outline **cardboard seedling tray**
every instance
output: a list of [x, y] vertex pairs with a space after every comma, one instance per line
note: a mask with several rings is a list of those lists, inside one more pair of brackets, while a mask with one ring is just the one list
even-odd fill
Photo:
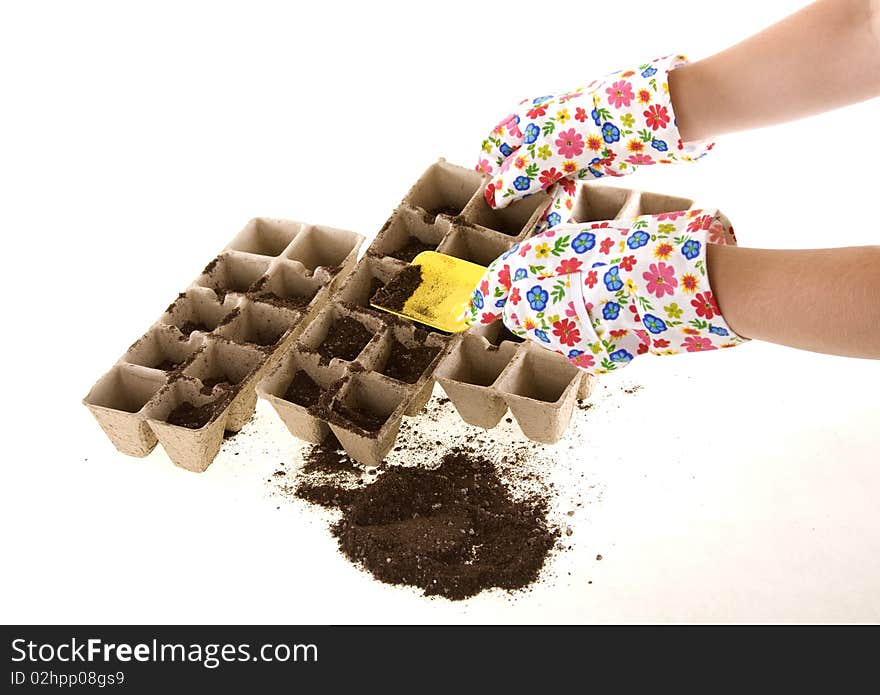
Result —
[[[252, 416], [256, 402], [256, 383], [277, 365], [289, 347], [352, 270], [364, 237], [352, 232], [293, 221], [259, 218], [250, 221], [147, 331], [91, 389], [84, 402], [118, 450], [131, 456], [145, 456], [160, 442], [174, 464], [193, 471], [203, 471], [216, 456], [226, 431], [237, 432]], [[187, 426], [180, 425], [180, 407], [196, 410], [198, 417]]]
[[[400, 272], [419, 251], [434, 250], [485, 265], [532, 234], [550, 197], [542, 193], [500, 210], [491, 210], [482, 195], [486, 181], [480, 174], [439, 160], [424, 172], [389, 218], [354, 269], [286, 355], [279, 367], [258, 386], [258, 393], [269, 401], [294, 435], [314, 443], [333, 432], [351, 457], [365, 465], [377, 465], [392, 447], [403, 417], [417, 415], [429, 398], [435, 381], [440, 384], [466, 422], [484, 428], [494, 428], [509, 411], [526, 437], [538, 442], [553, 443], [563, 435], [577, 400], [588, 398], [595, 381], [564, 358], [516, 337], [499, 322], [451, 336], [418, 325], [418, 334], [425, 345], [437, 346], [437, 353], [412, 384], [387, 376], [390, 357], [412, 346], [417, 324], [371, 308], [370, 297]], [[640, 214], [686, 210], [693, 204], [687, 199], [591, 183], [580, 185], [573, 209], [573, 221], [586, 222], [630, 218]], [[353, 317], [367, 327], [361, 343], [348, 359], [318, 353], [336, 321]], [[298, 373], [305, 371], [321, 390], [320, 403], [306, 408], [285, 398], [286, 391]], [[346, 416], [349, 407], [366, 410], [383, 421], [378, 430], [367, 432]]]
[[[482, 195], [487, 180], [478, 173], [440, 160], [423, 172], [374, 239], [364, 256], [355, 264], [362, 236], [324, 226], [261, 218], [250, 221], [147, 332], [92, 389], [84, 401], [119, 451], [136, 456], [146, 456], [159, 441], [175, 463], [191, 470], [205, 470], [219, 449], [225, 430], [237, 431], [252, 415], [257, 393], [269, 402], [294, 436], [316, 444], [333, 432], [351, 457], [365, 465], [377, 465], [394, 445], [403, 417], [419, 415], [438, 381], [464, 420], [479, 427], [492, 428], [510, 411], [526, 438], [552, 444], [564, 434], [576, 401], [588, 397], [595, 381], [565, 359], [513, 335], [499, 322], [456, 335], [446, 335], [370, 307], [370, 298], [422, 250], [435, 250], [484, 265], [532, 234], [550, 197], [541, 192], [502, 210], [491, 210]], [[587, 222], [629, 218], [642, 214], [688, 210], [692, 200], [591, 183], [580, 184], [571, 216], [574, 222]], [[218, 405], [202, 428], [192, 429], [167, 422], [182, 402], [195, 407]], [[347, 320], [359, 324], [350, 341], [333, 333]], [[223, 376], [234, 384], [211, 385]]]

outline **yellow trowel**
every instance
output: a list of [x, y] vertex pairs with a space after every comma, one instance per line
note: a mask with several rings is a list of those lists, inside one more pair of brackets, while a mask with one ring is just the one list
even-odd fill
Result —
[[371, 306], [408, 319], [413, 320], [444, 332], [455, 333], [465, 330], [464, 313], [475, 289], [486, 271], [485, 267], [451, 256], [433, 251], [423, 251], [414, 258], [411, 265], [393, 278], [371, 298]]

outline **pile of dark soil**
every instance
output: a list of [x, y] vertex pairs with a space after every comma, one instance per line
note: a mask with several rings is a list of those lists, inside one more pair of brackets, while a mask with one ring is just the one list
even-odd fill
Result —
[[312, 447], [306, 456], [302, 471], [305, 478], [296, 487], [294, 493], [296, 497], [326, 508], [339, 508], [351, 504], [359, 486], [361, 470], [355, 462], [350, 459], [335, 436], [331, 432], [321, 444]]
[[432, 251], [436, 250], [436, 244], [427, 244], [415, 237], [410, 237], [406, 244], [398, 250], [389, 253], [388, 256], [407, 263], [411, 263], [418, 254], [425, 251]]
[[304, 474], [321, 473], [328, 474], [351, 473], [360, 473], [360, 469], [356, 463], [348, 457], [341, 444], [331, 432], [322, 443], [311, 448], [306, 456], [302, 470]]
[[355, 319], [348, 317], [343, 317], [333, 324], [321, 345], [317, 348], [317, 352], [321, 355], [323, 364], [329, 362], [334, 356], [352, 362], [360, 353], [372, 337], [372, 332], [365, 326]]
[[370, 484], [360, 486], [342, 483], [340, 472], [348, 473], [357, 468], [333, 440], [312, 449], [303, 472], [319, 470], [327, 475], [318, 484], [299, 484], [295, 495], [312, 503], [341, 510], [342, 517], [332, 528], [342, 553], [384, 583], [417, 586], [427, 595], [438, 595], [457, 601], [492, 588], [519, 590], [535, 582], [560, 533], [548, 525], [546, 503], [539, 495], [529, 499], [515, 498], [490, 461], [474, 450], [458, 448], [446, 453], [437, 469], [392, 466]]
[[403, 269], [397, 274], [381, 289], [372, 296], [371, 303], [397, 312], [401, 312], [407, 300], [411, 297], [422, 282], [422, 271], [420, 266], [410, 266]]

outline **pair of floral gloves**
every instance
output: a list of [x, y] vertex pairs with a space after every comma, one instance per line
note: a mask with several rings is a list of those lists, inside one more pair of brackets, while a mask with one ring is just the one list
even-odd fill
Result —
[[560, 353], [589, 373], [605, 373], [627, 365], [635, 356], [648, 353], [663, 355], [731, 347], [746, 341], [731, 330], [720, 313], [708, 279], [706, 257], [707, 243], [736, 244], [731, 225], [717, 210], [694, 210], [640, 216], [633, 219], [579, 224], [562, 223], [571, 216], [576, 181], [631, 174], [640, 166], [698, 160], [713, 148], [711, 143], [683, 143], [678, 131], [668, 89], [667, 73], [686, 62], [682, 55], [659, 59], [633, 70], [616, 73], [571, 92], [524, 101], [483, 142], [483, 154], [477, 168], [492, 177], [484, 192], [490, 206], [500, 208], [543, 189], [552, 195], [541, 224], [549, 229], [521, 242], [491, 264], [473, 295], [467, 314], [468, 323], [491, 323], [500, 319], [514, 333]]

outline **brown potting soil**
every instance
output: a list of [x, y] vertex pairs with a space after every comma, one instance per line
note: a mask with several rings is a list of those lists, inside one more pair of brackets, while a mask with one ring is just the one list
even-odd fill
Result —
[[200, 429], [210, 422], [215, 415], [226, 406], [226, 399], [222, 397], [200, 406], [196, 406], [189, 402], [184, 402], [178, 405], [167, 417], [166, 421], [170, 424], [191, 429]]
[[407, 300], [411, 297], [422, 282], [422, 271], [420, 266], [410, 266], [406, 267], [398, 273], [381, 289], [372, 296], [371, 303], [397, 312], [401, 312]]
[[299, 370], [294, 376], [284, 395], [284, 399], [291, 402], [307, 408], [317, 404], [323, 390], [320, 385], [313, 380], [305, 371]]
[[389, 253], [388, 256], [402, 261], [408, 263], [412, 262], [415, 257], [420, 253], [426, 251], [431, 251], [436, 250], [436, 244], [427, 244], [415, 237], [410, 237], [406, 245], [399, 249]]
[[166, 359], [152, 367], [155, 369], [168, 372], [174, 371], [181, 367], [185, 360], [179, 361], [174, 361], [170, 359]]
[[381, 372], [384, 375], [406, 383], [415, 383], [422, 375], [439, 352], [441, 347], [427, 346], [419, 346], [410, 348], [395, 340], [389, 358]]
[[377, 277], [373, 277], [370, 281], [368, 297], [368, 301], [381, 289], [386, 285], [381, 279]]
[[354, 360], [360, 353], [372, 337], [371, 331], [357, 320], [349, 317], [342, 317], [332, 325], [325, 339], [317, 349], [324, 363], [329, 362], [330, 358], [337, 357], [349, 361]]
[[445, 455], [437, 469], [393, 466], [368, 485], [353, 489], [328, 483], [298, 486], [296, 495], [318, 505], [341, 508], [342, 518], [332, 529], [343, 554], [385, 583], [419, 587], [427, 596], [438, 595], [454, 600], [464, 599], [491, 588], [522, 589], [535, 581], [559, 534], [547, 522], [547, 505], [541, 498], [515, 499], [491, 462], [472, 449], [454, 449]]
[[257, 301], [281, 308], [296, 310], [300, 311], [306, 308], [311, 301], [312, 297], [296, 296], [282, 297], [272, 292], [261, 292], [253, 294], [253, 298]]
[[333, 484], [301, 484], [296, 487], [296, 496], [310, 503], [324, 507], [335, 508], [350, 505], [353, 501], [355, 496], [360, 490], [343, 488]]
[[302, 471], [307, 474], [316, 473], [334, 474], [359, 471], [357, 465], [346, 453], [336, 437], [330, 432], [323, 442], [312, 447], [306, 455]]
[[366, 411], [360, 408], [349, 406], [339, 401], [335, 401], [332, 407], [333, 413], [347, 423], [350, 423], [370, 434], [374, 434], [380, 430], [382, 426], [387, 420], [387, 416], [380, 416], [372, 412]]

